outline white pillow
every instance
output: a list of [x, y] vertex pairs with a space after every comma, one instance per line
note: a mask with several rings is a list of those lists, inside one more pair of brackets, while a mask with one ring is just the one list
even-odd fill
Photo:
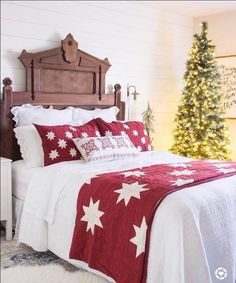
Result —
[[75, 122], [79, 120], [80, 120], [84, 123], [86, 123], [93, 119], [100, 118], [107, 122], [117, 121], [116, 115], [118, 114], [119, 110], [119, 108], [115, 106], [114, 106], [106, 109], [99, 109], [97, 108], [93, 110], [87, 110], [79, 108], [76, 108], [70, 107], [66, 109], [72, 109], [73, 111], [73, 121]]
[[73, 113], [72, 109], [67, 109], [59, 110], [50, 108], [46, 109], [41, 106], [34, 106], [29, 104], [25, 104], [27, 105], [17, 106], [12, 108], [11, 111], [14, 116], [13, 119], [16, 123], [16, 127], [21, 126], [30, 125], [33, 123], [47, 125], [47, 126], [54, 125], [58, 125], [71, 124], [72, 120], [72, 113]]
[[20, 147], [20, 150], [22, 158], [26, 161], [27, 165], [31, 167], [39, 167], [44, 166], [44, 155], [41, 138], [38, 133], [36, 129], [33, 125], [29, 125], [27, 126], [23, 126], [14, 128], [15, 135], [17, 139], [17, 141]]
[[114, 106], [106, 109], [103, 109], [95, 108], [95, 114], [97, 117], [95, 118], [100, 118], [107, 122], [117, 121], [115, 120], [117, 120], [116, 116], [119, 112], [120, 111], [118, 107]]
[[80, 152], [83, 158], [87, 161], [93, 162], [98, 161], [107, 161], [111, 160], [128, 158], [132, 157], [136, 157], [140, 154], [136, 147], [133, 144], [127, 135], [121, 136], [111, 136], [97, 137], [77, 138], [73, 140], [77, 148]]
[[13, 120], [15, 121], [16, 125], [16, 127], [19, 123], [19, 118], [18, 116], [19, 112], [25, 109], [41, 109], [44, 107], [40, 105], [36, 106], [29, 104], [24, 104], [20, 106], [15, 106], [11, 108], [11, 112], [13, 115]]

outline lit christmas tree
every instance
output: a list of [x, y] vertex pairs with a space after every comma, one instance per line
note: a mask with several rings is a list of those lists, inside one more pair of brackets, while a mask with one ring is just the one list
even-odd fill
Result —
[[230, 153], [228, 132], [224, 118], [223, 99], [223, 94], [221, 93], [220, 74], [216, 63], [214, 51], [215, 47], [212, 43], [212, 41], [207, 39], [207, 22], [202, 22], [202, 30], [200, 35], [195, 34], [192, 49], [189, 54], [189, 58], [186, 65], [187, 69], [184, 76], [185, 84], [177, 114], [175, 120], [176, 126], [174, 134], [174, 143], [170, 151], [176, 154], [197, 159], [204, 159], [206, 158], [224, 160], [229, 160]]

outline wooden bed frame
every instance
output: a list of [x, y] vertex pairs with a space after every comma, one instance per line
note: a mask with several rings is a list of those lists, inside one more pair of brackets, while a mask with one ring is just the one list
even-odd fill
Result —
[[80, 107], [85, 109], [106, 108], [113, 106], [117, 106], [120, 110], [117, 116], [117, 120], [124, 120], [125, 110], [125, 103], [121, 101], [121, 86], [118, 84], [114, 85], [114, 94], [105, 94], [105, 77], [106, 73], [111, 66], [107, 58], [101, 60], [79, 49], [78, 44], [74, 39], [72, 35], [68, 34], [65, 39], [61, 41], [61, 46], [56, 48], [34, 53], [29, 53], [24, 49], [19, 57], [18, 57], [26, 69], [26, 91], [20, 92], [12, 91], [12, 80], [8, 78], [3, 79], [3, 94], [1, 102], [1, 156], [16, 160], [21, 159], [19, 148], [13, 130], [14, 126], [14, 122], [10, 111], [13, 106], [29, 103], [33, 105], [38, 105], [47, 106], [51, 105], [55, 108], [60, 109], [70, 106]]

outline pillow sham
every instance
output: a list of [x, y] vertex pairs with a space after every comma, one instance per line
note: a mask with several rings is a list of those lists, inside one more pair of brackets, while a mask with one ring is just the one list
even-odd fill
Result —
[[102, 161], [106, 160], [107, 161], [117, 159], [121, 159], [133, 157], [137, 157], [139, 155], [139, 151], [135, 148], [128, 136], [109, 136], [107, 137], [98, 137], [78, 138], [73, 140], [77, 148], [80, 152], [83, 158], [87, 161], [91, 162], [98, 161]]
[[103, 120], [97, 117], [96, 122], [102, 137], [103, 136], [125, 135], [128, 135], [130, 139], [134, 145], [138, 150], [139, 151], [147, 151], [151, 150], [150, 138], [144, 128], [144, 124], [142, 122], [136, 121], [121, 122], [115, 121], [108, 123]]
[[101, 118], [106, 121], [108, 122], [117, 121], [116, 116], [118, 113], [119, 112], [119, 108], [115, 106], [105, 109], [99, 109], [97, 108], [93, 110], [87, 110], [79, 108], [69, 107], [66, 109], [71, 109], [73, 112], [73, 121], [75, 122], [79, 120], [83, 122], [84, 123], [86, 123], [96, 118]]
[[40, 125], [34, 124], [41, 138], [44, 155], [44, 164], [45, 166], [56, 163], [60, 162], [65, 161], [80, 159], [81, 155], [77, 149], [73, 141], [73, 138], [92, 137], [96, 136], [100, 136], [100, 134], [97, 126], [95, 120], [81, 126], [62, 125], [56, 126], [50, 126]]
[[35, 124], [52, 125], [58, 125], [69, 124], [72, 122], [73, 118], [72, 113], [73, 113], [72, 109], [66, 109], [60, 110], [49, 108], [44, 108], [41, 106], [34, 106], [29, 104], [25, 104], [27, 105], [17, 106], [12, 108], [11, 111], [13, 115], [13, 120], [16, 122], [15, 127], [29, 125], [35, 123]]
[[12, 130], [14, 130], [17, 141], [20, 147], [21, 156], [26, 162], [27, 166], [32, 167], [39, 167], [43, 166], [44, 162], [44, 155], [41, 138], [40, 137], [36, 129], [33, 125], [29, 125], [27, 126], [23, 126], [17, 127]]

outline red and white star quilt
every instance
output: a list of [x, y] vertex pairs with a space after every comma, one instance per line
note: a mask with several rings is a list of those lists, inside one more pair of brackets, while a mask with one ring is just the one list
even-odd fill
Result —
[[191, 162], [154, 165], [135, 169], [127, 171], [108, 173], [99, 175], [91, 179], [91, 182], [83, 185], [79, 193], [77, 204], [77, 214], [73, 237], [70, 252], [70, 258], [80, 260], [86, 262], [92, 268], [98, 270], [114, 279], [118, 283], [133, 283], [145, 282], [149, 244], [150, 229], [155, 212], [162, 200], [169, 194], [181, 189], [222, 178], [228, 177], [236, 174], [236, 162], [200, 161], [193, 161]]

